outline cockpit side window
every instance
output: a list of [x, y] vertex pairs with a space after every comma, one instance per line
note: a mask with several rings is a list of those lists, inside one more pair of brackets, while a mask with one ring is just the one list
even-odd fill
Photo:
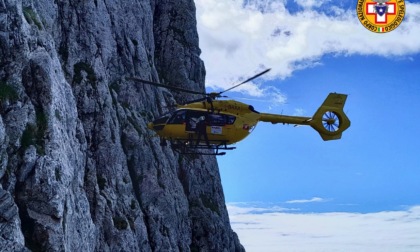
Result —
[[168, 124], [181, 124], [185, 123], [186, 115], [186, 111], [184, 110], [180, 110], [175, 112], [168, 122]]

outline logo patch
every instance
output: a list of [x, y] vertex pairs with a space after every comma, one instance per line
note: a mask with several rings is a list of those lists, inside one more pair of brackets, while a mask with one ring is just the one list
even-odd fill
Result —
[[220, 135], [222, 134], [222, 127], [218, 126], [211, 126], [211, 134], [215, 134]]
[[384, 33], [389, 32], [397, 28], [401, 23], [405, 15], [405, 4], [404, 0], [358, 0], [357, 7], [356, 7], [358, 19], [365, 28], [373, 32], [378, 33]]

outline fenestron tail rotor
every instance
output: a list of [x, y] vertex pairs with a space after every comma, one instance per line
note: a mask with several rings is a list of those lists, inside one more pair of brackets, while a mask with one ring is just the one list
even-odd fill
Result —
[[238, 87], [255, 79], [271, 70], [272, 69], [267, 69], [255, 75], [236, 85], [232, 86], [232, 87], [220, 92], [215, 92], [207, 93], [191, 90], [186, 89], [173, 86], [159, 83], [147, 80], [145, 80], [135, 77], [127, 77], [126, 79], [142, 83], [160, 87], [167, 88], [167, 89], [182, 92], [199, 95], [203, 95], [204, 97], [185, 102], [185, 104], [195, 103], [196, 102], [207, 101], [210, 103], [215, 99], [223, 97], [227, 97], [220, 94], [222, 94], [233, 89]]
[[343, 110], [344, 105], [347, 98], [347, 95], [344, 94], [330, 93], [323, 103], [311, 119], [309, 123], [321, 136], [325, 140], [331, 140], [340, 139], [343, 131], [345, 131], [350, 125], [350, 121], [346, 115]]
[[322, 117], [322, 119], [323, 125], [326, 130], [330, 132], [336, 132], [340, 127], [340, 119], [338, 115], [334, 112], [332, 111], [326, 111]]

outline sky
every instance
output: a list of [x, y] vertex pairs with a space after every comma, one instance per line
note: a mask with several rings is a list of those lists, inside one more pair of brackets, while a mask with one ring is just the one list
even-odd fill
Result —
[[232, 227], [248, 251], [370, 251], [420, 251], [420, 142], [420, 77], [420, 1], [406, 1], [406, 15], [400, 26], [392, 32], [381, 34], [372, 33], [362, 26], [356, 16], [356, 1], [272, 0], [196, 0], [198, 28], [201, 50], [207, 73], [206, 86], [208, 91], [225, 89], [267, 68], [273, 69], [254, 82], [227, 93], [230, 98], [251, 104], [260, 112], [311, 116], [330, 92], [349, 94], [344, 110], [351, 121], [351, 127], [344, 132], [341, 140], [324, 142], [313, 128], [260, 123], [248, 138], [235, 145], [236, 149], [218, 158], [220, 171]]

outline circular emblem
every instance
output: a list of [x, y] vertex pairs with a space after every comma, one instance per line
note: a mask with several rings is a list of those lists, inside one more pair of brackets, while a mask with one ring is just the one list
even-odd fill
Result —
[[356, 9], [359, 20], [364, 27], [372, 32], [381, 33], [389, 32], [397, 28], [403, 20], [405, 13], [405, 4], [404, 0], [358, 0]]

